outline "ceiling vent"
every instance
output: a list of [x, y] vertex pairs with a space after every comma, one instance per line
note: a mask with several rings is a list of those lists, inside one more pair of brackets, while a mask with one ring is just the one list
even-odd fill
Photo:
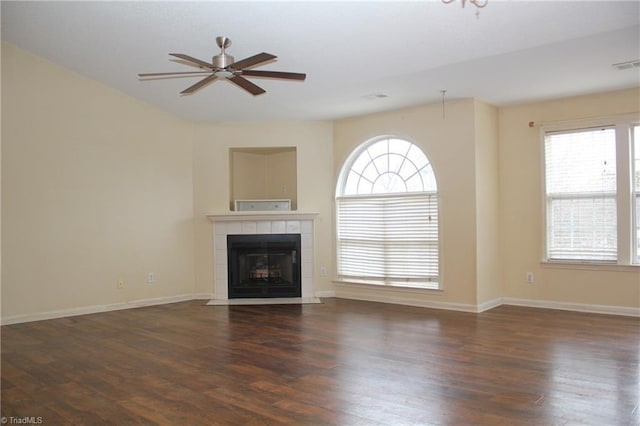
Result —
[[383, 93], [373, 93], [375, 94], [370, 94], [363, 96], [366, 99], [380, 99], [389, 97], [389, 96]]
[[624, 70], [636, 68], [640, 68], [640, 60], [631, 60], [633, 61], [629, 61], [613, 64], [612, 66], [618, 70]]

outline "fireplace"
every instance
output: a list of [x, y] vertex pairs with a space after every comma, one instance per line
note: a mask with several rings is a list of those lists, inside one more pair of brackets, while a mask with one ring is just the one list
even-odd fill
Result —
[[[220, 303], [229, 300], [229, 269], [227, 239], [228, 235], [247, 235], [296, 234], [300, 235], [301, 245], [301, 253], [298, 259], [301, 270], [301, 299], [311, 299], [315, 297], [314, 282], [314, 221], [319, 214], [314, 213], [295, 211], [271, 211], [267, 212], [231, 212], [213, 213], [206, 216], [213, 222], [214, 299]], [[239, 302], [243, 302], [242, 298], [235, 298]]]
[[227, 235], [228, 281], [228, 299], [242, 298], [301, 297], [301, 234], [251, 234], [249, 235]]

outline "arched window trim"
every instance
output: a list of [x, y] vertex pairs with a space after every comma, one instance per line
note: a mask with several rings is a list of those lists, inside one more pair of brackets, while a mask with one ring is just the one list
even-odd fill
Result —
[[[428, 157], [421, 147], [408, 138], [392, 135], [384, 135], [369, 140], [356, 147], [348, 157], [340, 171], [336, 188], [336, 197], [347, 196], [354, 196], [380, 194], [389, 194], [390, 192], [377, 193], [372, 191], [365, 194], [346, 194], [346, 186], [351, 172], [370, 182], [373, 189], [375, 182], [383, 175], [388, 174], [392, 174], [399, 177], [403, 182], [406, 187], [408, 181], [418, 173], [422, 185], [423, 191], [408, 190], [406, 191], [398, 191], [398, 193], [437, 193], [438, 184], [436, 175], [432, 165]], [[379, 172], [376, 160], [382, 157], [389, 157], [402, 155], [403, 159], [396, 171], [402, 171], [407, 160], [415, 171], [406, 178], [399, 174], [393, 171], [387, 171]], [[403, 155], [396, 152], [390, 152], [388, 146], [386, 152], [372, 156], [368, 149], [382, 141], [398, 140], [407, 143], [407, 148]], [[366, 166], [359, 171], [354, 171], [354, 166], [361, 156], [366, 153], [369, 159]], [[425, 164], [421, 166], [409, 155], [412, 148], [417, 149], [419, 153], [424, 157]], [[376, 178], [373, 182], [361, 173], [366, 171], [369, 165], [373, 165], [376, 170], [377, 174]], [[428, 175], [433, 178], [433, 188], [429, 188], [429, 183], [424, 181], [424, 176], [421, 172], [428, 169], [432, 172]]]

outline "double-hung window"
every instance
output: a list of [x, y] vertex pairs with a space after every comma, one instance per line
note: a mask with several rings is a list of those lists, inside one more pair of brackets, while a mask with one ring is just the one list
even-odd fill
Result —
[[640, 263], [640, 237], [638, 229], [640, 225], [640, 147], [638, 126], [630, 118], [610, 125], [545, 131], [544, 137], [546, 224], [546, 246], [545, 261], [626, 264]]
[[427, 157], [417, 145], [402, 139], [385, 137], [365, 144], [354, 151], [342, 169], [336, 192], [337, 228], [337, 262], [339, 279], [346, 281], [382, 285], [416, 287], [439, 289], [439, 258], [438, 199], [435, 175]]

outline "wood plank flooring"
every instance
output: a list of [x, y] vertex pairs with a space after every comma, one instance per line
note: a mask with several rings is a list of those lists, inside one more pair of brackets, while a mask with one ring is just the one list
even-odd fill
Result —
[[324, 299], [324, 305], [205, 306], [203, 300], [6, 326], [1, 327], [1, 414], [7, 423], [28, 417], [48, 425], [86, 424], [233, 425], [565, 425], [640, 425], [640, 319], [507, 306], [479, 314], [473, 314], [340, 299]]

